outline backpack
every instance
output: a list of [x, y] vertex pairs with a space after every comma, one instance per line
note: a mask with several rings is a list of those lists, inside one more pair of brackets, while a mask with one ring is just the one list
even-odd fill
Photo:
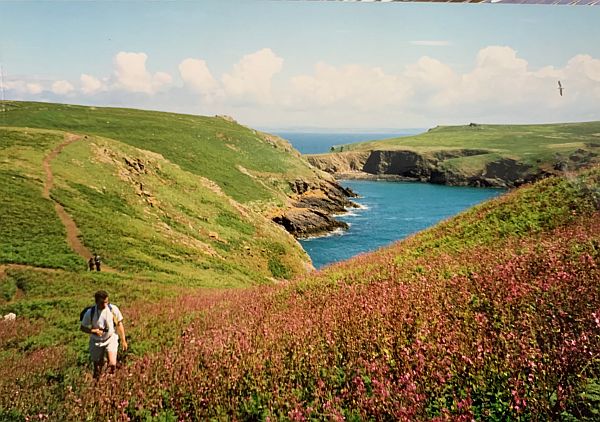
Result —
[[[96, 311], [96, 305], [92, 305], [85, 308], [80, 312], [80, 322], [82, 322], [84, 317], [87, 312], [91, 310], [91, 316], [90, 321], [94, 322], [93, 321], [93, 318]], [[113, 323], [115, 330], [118, 325], [118, 322], [115, 314], [113, 311], [112, 305], [109, 303], [107, 305], [113, 316]]]

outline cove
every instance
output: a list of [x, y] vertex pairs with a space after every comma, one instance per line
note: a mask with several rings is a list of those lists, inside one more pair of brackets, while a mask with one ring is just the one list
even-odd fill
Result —
[[460, 187], [410, 182], [371, 181], [357, 180], [341, 180], [340, 184], [350, 188], [359, 195], [354, 201], [362, 206], [358, 209], [351, 209], [348, 213], [337, 217], [350, 225], [348, 230], [335, 232], [326, 236], [299, 240], [301, 244], [311, 258], [314, 266], [318, 269], [332, 263], [347, 259], [358, 254], [368, 252], [402, 239], [416, 232], [423, 230], [476, 204], [504, 193], [506, 190], [484, 188]]

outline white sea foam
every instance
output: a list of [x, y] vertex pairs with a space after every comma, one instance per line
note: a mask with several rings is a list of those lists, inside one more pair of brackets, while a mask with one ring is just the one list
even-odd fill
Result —
[[[335, 236], [340, 236], [344, 235], [346, 231], [342, 228], [336, 228], [336, 229], [330, 232], [318, 235], [310, 236], [300, 239], [300, 240], [304, 241], [308, 241], [320, 238], [325, 238]], [[347, 225], [350, 226], [350, 224]]]
[[370, 208], [367, 206], [362, 204], [358, 204], [358, 207], [345, 207], [346, 212], [334, 214], [332, 214], [332, 217], [350, 217], [357, 216], [360, 211], [368, 210]]

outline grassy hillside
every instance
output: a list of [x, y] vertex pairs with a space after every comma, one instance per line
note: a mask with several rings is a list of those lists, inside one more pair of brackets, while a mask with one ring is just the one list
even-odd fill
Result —
[[[340, 420], [510, 420], [595, 420], [600, 408], [597, 395], [600, 366], [600, 169], [596, 169], [568, 178], [550, 178], [478, 206], [395, 245], [356, 258], [286, 284], [216, 292], [196, 292], [148, 304], [144, 297], [157, 298], [158, 284], [141, 284], [118, 274], [63, 276], [64, 271], [52, 272], [13, 268], [6, 275], [18, 293], [0, 312], [16, 309], [27, 317], [11, 325], [0, 325], [0, 415], [22, 421], [27, 414], [55, 419], [168, 420], [190, 419], [287, 420], [327, 419]], [[63, 303], [78, 290], [99, 282], [99, 277], [128, 291], [125, 310], [131, 325], [132, 345], [143, 344], [119, 373], [93, 386], [81, 363], [83, 354], [74, 344], [85, 340], [45, 334], [46, 322], [37, 318], [52, 301]], [[185, 290], [170, 286], [170, 294], [179, 295]], [[44, 340], [49, 347], [36, 346]]]
[[[135, 110], [6, 101], [0, 122], [0, 187], [2, 195], [0, 233], [4, 241], [0, 247], [0, 264], [15, 264], [80, 271], [85, 269], [84, 259], [73, 252], [65, 240], [65, 230], [54, 208], [56, 203], [61, 205], [79, 230], [83, 247], [100, 254], [108, 265], [118, 271], [152, 277], [165, 277], [179, 283], [210, 287], [228, 287], [260, 283], [301, 273], [310, 266], [308, 256], [288, 234], [269, 220], [269, 211], [289, 204], [290, 180], [320, 181], [323, 176], [307, 165], [285, 141], [247, 128], [225, 118], [182, 115]], [[46, 178], [43, 161], [69, 137], [78, 139], [63, 146], [49, 164], [54, 178], [48, 198], [43, 195]]]
[[130, 109], [102, 108], [57, 104], [7, 101], [0, 122], [0, 126], [52, 129], [109, 138], [145, 150], [160, 154], [167, 160], [181, 167], [184, 171], [207, 178], [217, 183], [225, 193], [240, 202], [246, 203], [258, 200], [272, 200], [278, 197], [281, 190], [288, 191], [287, 177], [314, 177], [314, 173], [295, 154], [290, 154], [291, 148], [280, 140], [223, 118], [186, 115]]
[[[157, 154], [141, 150], [111, 139], [89, 136], [67, 146], [52, 162], [54, 181], [51, 197], [62, 205], [77, 223], [85, 246], [101, 254], [108, 265], [123, 272], [152, 275], [160, 273], [190, 280], [199, 285], [219, 287], [236, 286], [266, 281], [270, 277], [290, 276], [304, 271], [307, 259], [303, 251], [289, 235], [255, 212], [237, 203], [223, 193], [217, 185], [207, 179], [186, 171]], [[86, 268], [84, 259], [71, 252], [65, 240], [65, 232], [49, 200], [42, 197], [43, 174], [42, 161], [45, 155], [64, 140], [64, 132], [13, 128], [0, 128], [2, 156], [0, 172], [4, 200], [0, 209], [4, 215], [0, 227], [4, 241], [0, 250], [0, 263], [14, 263], [82, 271]], [[274, 271], [273, 262], [277, 263], [278, 269]]]
[[343, 145], [335, 147], [334, 152], [387, 151], [413, 151], [420, 154], [426, 158], [440, 161], [438, 171], [459, 172], [467, 176], [484, 174], [488, 164], [509, 159], [529, 167], [528, 173], [532, 174], [541, 171], [553, 171], [555, 166], [572, 170], [583, 162], [597, 162], [600, 155], [600, 122], [533, 125], [488, 125], [480, 124], [461, 126], [439, 126], [419, 135]]

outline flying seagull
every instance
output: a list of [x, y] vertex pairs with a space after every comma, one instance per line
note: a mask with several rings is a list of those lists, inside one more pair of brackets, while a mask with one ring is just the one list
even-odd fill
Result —
[[559, 79], [558, 84], [558, 89], [561, 97], [562, 95], [563, 97], [563, 92], [564, 88], [563, 88], [561, 83]]

